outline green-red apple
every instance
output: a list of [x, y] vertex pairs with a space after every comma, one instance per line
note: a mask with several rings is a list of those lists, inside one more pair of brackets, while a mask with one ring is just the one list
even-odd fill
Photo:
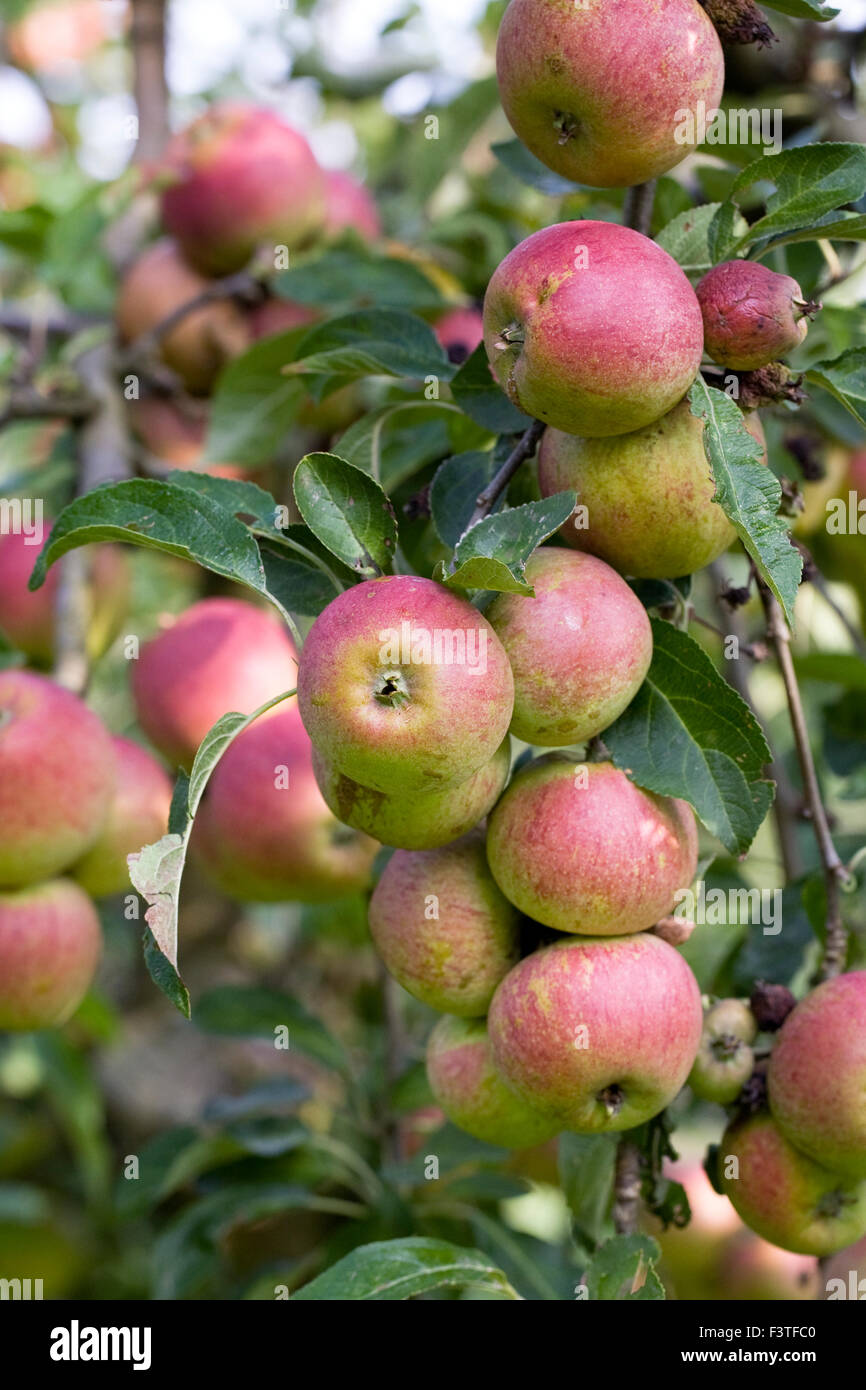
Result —
[[[640, 430], [606, 439], [580, 437], [548, 428], [540, 444], [538, 476], [541, 493], [545, 497], [567, 489], [577, 493], [578, 511], [561, 527], [562, 538], [572, 547], [599, 556], [620, 573], [644, 578], [678, 578], [699, 570], [723, 553], [736, 538], [735, 529], [714, 497], [715, 487], [703, 442], [704, 423], [690, 412], [688, 400], [682, 402], [666, 415]], [[757, 442], [764, 448], [763, 430], [757, 414], [743, 415], [743, 424]]]
[[776, 1038], [768, 1069], [768, 1089], [771, 1112], [788, 1139], [818, 1162], [852, 1178], [866, 1179], [866, 971], [856, 971], [825, 981], [802, 1000], [786, 1018]]
[[535, 551], [526, 564], [526, 577], [536, 596], [499, 594], [485, 613], [504, 647], [512, 668], [515, 692], [511, 734], [529, 743], [551, 747], [581, 743], [610, 726], [629, 704], [645, 678], [652, 656], [652, 632], [645, 608], [623, 579], [603, 561], [559, 548], [545, 547]]
[[751, 1045], [757, 1035], [757, 1024], [746, 1001], [731, 998], [722, 1000], [710, 1008], [705, 1016], [700, 1046], [689, 1080], [690, 1087], [698, 1097], [724, 1105], [733, 1103], [754, 1069], [754, 1055]]
[[71, 872], [76, 881], [93, 897], [100, 898], [131, 889], [127, 861], [128, 855], [157, 840], [167, 833], [173, 785], [164, 769], [146, 749], [128, 739], [116, 737], [112, 740], [116, 761], [116, 783], [106, 822], [99, 837]]
[[720, 365], [743, 371], [755, 370], [790, 353], [806, 338], [809, 315], [819, 307], [805, 301], [799, 285], [792, 277], [778, 273], [757, 261], [731, 260], [714, 266], [698, 283], [696, 292], [703, 316], [706, 352]]
[[472, 1018], [485, 1015], [496, 986], [519, 958], [518, 913], [497, 887], [487, 864], [483, 829], [477, 829], [457, 841], [437, 850], [412, 852], [397, 850], [389, 861], [373, 893], [369, 909], [369, 925], [374, 944], [387, 969], [408, 992], [437, 1011]]
[[562, 931], [587, 935], [617, 936], [647, 930], [672, 911], [678, 890], [690, 887], [697, 865], [697, 835], [694, 814], [686, 802], [655, 795], [634, 785], [625, 774], [608, 762], [581, 764], [562, 754], [548, 754], [521, 768], [490, 816], [486, 849], [493, 876], [510, 901], [534, 920]]
[[678, 1094], [690, 1071], [700, 1039], [702, 1019], [700, 992], [692, 971], [678, 951], [653, 934], [643, 933], [626, 937], [567, 939], [536, 951], [513, 968], [498, 987], [490, 1007], [488, 1025], [494, 1066], [509, 1086], [562, 1128], [588, 1134], [633, 1128], [660, 1112]]
[[859, 1239], [866, 1233], [866, 1184], [843, 1176], [817, 1163], [788, 1141], [770, 1114], [762, 1112], [731, 1124], [721, 1138], [718, 1157], [719, 1174], [723, 1189], [745, 1224], [772, 1243], [798, 1253], [827, 1256]]
[[429, 579], [401, 575], [366, 581], [344, 591], [319, 614], [306, 640], [298, 674], [298, 701], [303, 721], [318, 753], [337, 771], [366, 787], [382, 792], [421, 791], [427, 794], [465, 781], [491, 760], [507, 734], [513, 707], [513, 679], [507, 656], [489, 622], [465, 599]]
[[492, 371], [513, 404], [555, 428], [586, 436], [618, 435], [641, 428], [665, 414], [683, 397], [696, 376], [703, 349], [703, 323], [695, 293], [681, 268], [660, 246], [634, 230], [612, 223], [587, 220], [552, 225], [526, 238], [499, 264], [490, 281], [484, 303], [484, 344]]
[[102, 940], [99, 919], [90, 898], [79, 886], [66, 879], [55, 879], [17, 890], [0, 892], [0, 1030], [30, 1031], [61, 1025], [75, 1011], [91, 982], [100, 957]]
[[551, 1138], [560, 1128], [556, 1122], [536, 1112], [531, 1105], [512, 1092], [492, 1066], [487, 1030], [484, 1020], [444, 1017], [439, 1020], [430, 1037], [427, 1050], [427, 1074], [436, 1100], [450, 1120], [460, 1128], [484, 1142], [507, 1148], [527, 1148]]
[[457, 364], [463, 363], [475, 350], [483, 340], [483, 318], [481, 312], [473, 306], [451, 308], [434, 322], [433, 327], [437, 338], [448, 354], [449, 360]]

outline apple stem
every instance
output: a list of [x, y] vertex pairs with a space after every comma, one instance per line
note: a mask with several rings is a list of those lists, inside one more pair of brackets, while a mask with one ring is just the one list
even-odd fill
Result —
[[627, 1135], [620, 1139], [617, 1149], [615, 1169], [613, 1219], [616, 1232], [620, 1235], [633, 1234], [637, 1231], [640, 1207], [641, 1175], [641, 1155], [637, 1146]]
[[523, 462], [534, 454], [538, 443], [546, 427], [543, 421], [534, 419], [487, 487], [477, 496], [476, 507], [467, 525], [465, 535], [474, 525], [488, 514]]
[[656, 188], [656, 180], [652, 179], [644, 183], [631, 186], [626, 191], [623, 209], [623, 224], [645, 236], [649, 236]]

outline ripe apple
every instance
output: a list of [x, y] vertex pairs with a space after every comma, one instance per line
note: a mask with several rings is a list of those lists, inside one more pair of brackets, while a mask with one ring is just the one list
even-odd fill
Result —
[[344, 171], [325, 171], [325, 211], [324, 234], [327, 239], [337, 239], [345, 230], [354, 230], [363, 240], [376, 241], [381, 235], [381, 222], [375, 200], [369, 190], [358, 180]]
[[559, 1126], [512, 1092], [497, 1073], [492, 1063], [486, 1024], [483, 1019], [465, 1019], [446, 1015], [439, 1020], [430, 1036], [427, 1051], [427, 1074], [436, 1100], [451, 1121], [472, 1136], [485, 1142], [507, 1148], [527, 1148], [545, 1141], [558, 1132]]
[[698, 1097], [724, 1105], [733, 1103], [754, 1069], [754, 1055], [751, 1045], [757, 1035], [757, 1024], [747, 1004], [739, 999], [724, 999], [709, 1009], [705, 1017], [700, 1046], [689, 1079], [690, 1088]]
[[387, 969], [410, 994], [439, 1012], [475, 1018], [485, 1015], [497, 984], [519, 958], [518, 913], [499, 890], [486, 863], [484, 830], [479, 828], [440, 849], [416, 852], [397, 850], [389, 861], [373, 893], [369, 909], [369, 924], [373, 942]]
[[174, 469], [204, 471], [216, 476], [241, 479], [250, 477], [249, 471], [240, 466], [230, 463], [215, 464], [203, 461], [208, 419], [208, 405], [204, 400], [187, 398], [182, 405], [168, 397], [151, 395], [128, 402], [130, 420], [134, 430], [151, 457], [149, 471], [156, 471], [153, 466], [154, 459], [168, 472]]
[[484, 303], [484, 342], [490, 366], [499, 384], [516, 406], [558, 429], [585, 436], [619, 435], [639, 429], [662, 416], [682, 398], [696, 376], [703, 349], [703, 323], [694, 290], [676, 262], [651, 239], [618, 224], [587, 220], [557, 224], [538, 231], [519, 244], [498, 266], [490, 281]]
[[114, 791], [115, 759], [110, 735], [98, 718], [77, 697], [44, 677], [25, 670], [0, 670], [0, 887], [17, 887], [60, 874], [84, 854], [101, 833]]
[[243, 601], [229, 598], [208, 598], [195, 603], [172, 624], [143, 646], [130, 680], [138, 719], [147, 736], [172, 765], [190, 767], [202, 738], [221, 716], [231, 711], [248, 714], [278, 694], [295, 687], [297, 663], [291, 639], [276, 618], [265, 610]]
[[[151, 330], [176, 310], [205, 291], [209, 283], [185, 262], [174, 242], [164, 239], [147, 248], [126, 272], [119, 290], [116, 306], [117, 327], [123, 341], [129, 343]], [[222, 299], [190, 312], [162, 337], [159, 352], [166, 365], [180, 377], [187, 389], [194, 394], [207, 394], [223, 366], [249, 346], [249, 332], [242, 310], [231, 299]]]
[[81, 1001], [93, 978], [101, 953], [101, 927], [95, 908], [84, 890], [67, 879], [54, 879], [19, 889], [0, 892], [0, 1029], [29, 1031], [58, 1026], [69, 1018]]
[[323, 226], [326, 206], [325, 178], [305, 137], [284, 123], [275, 112], [236, 102], [222, 102], [213, 106], [170, 141], [164, 157], [162, 215], [166, 229], [178, 241], [189, 263], [204, 274], [219, 275], [242, 269], [260, 244], [283, 245], [292, 250], [304, 244]]
[[866, 1184], [830, 1171], [793, 1146], [786, 1138], [770, 1114], [762, 1112], [731, 1124], [722, 1137], [719, 1152], [719, 1174], [723, 1189], [743, 1221], [766, 1240], [793, 1252], [822, 1256], [832, 1254], [866, 1234]]
[[718, 1296], [726, 1300], [755, 1301], [810, 1301], [815, 1299], [821, 1282], [818, 1263], [814, 1257], [785, 1250], [765, 1240], [744, 1226], [725, 1243], [718, 1262], [717, 1277], [721, 1292]]
[[526, 564], [526, 578], [535, 590], [535, 597], [499, 593], [487, 611], [487, 617], [503, 645], [513, 670], [515, 695], [510, 732], [527, 743], [551, 747], [581, 743], [610, 726], [630, 703], [647, 674], [652, 656], [652, 631], [644, 606], [620, 576], [602, 561], [559, 548], [543, 547], [535, 551]]
[[324, 901], [366, 889], [370, 881], [371, 869], [378, 847], [375, 841], [341, 824], [330, 812], [319, 791], [313, 771], [311, 743], [302, 724], [294, 702], [245, 729], [228, 748], [212, 775], [198, 814], [191, 845], [208, 876], [223, 890], [244, 901]]
[[510, 0], [499, 31], [496, 62], [501, 102], [516, 134], [546, 166], [568, 179], [595, 187], [619, 187], [643, 183], [678, 165], [702, 138], [682, 120], [684, 115], [694, 117], [701, 103], [711, 115], [720, 102], [724, 83], [724, 58], [718, 35], [704, 9], [694, 0], [667, 0], [661, 5], [648, 5], [640, 0], [620, 0], [614, 10], [603, 0], [580, 0], [579, 4], [562, 4], [555, 0]]
[[453, 308], [437, 319], [433, 325], [436, 337], [447, 353], [450, 361], [460, 364], [468, 358], [483, 340], [483, 317], [480, 311], [473, 306]]
[[116, 737], [112, 739], [116, 762], [116, 784], [107, 819], [99, 837], [71, 871], [74, 878], [93, 898], [105, 897], [131, 888], [127, 864], [128, 855], [157, 840], [167, 833], [173, 787], [170, 779], [163, 768], [144, 747], [125, 738]]
[[700, 1041], [702, 1014], [699, 988], [688, 964], [676, 949], [650, 933], [611, 938], [566, 939], [536, 951], [514, 967], [499, 985], [489, 1009], [488, 1024], [493, 1063], [505, 1082], [564, 1129], [590, 1133], [634, 1128], [662, 1110], [677, 1094], [687, 1078]]
[[805, 339], [808, 329], [808, 315], [819, 307], [805, 302], [799, 285], [792, 277], [778, 273], [756, 261], [732, 260], [715, 266], [697, 283], [696, 292], [703, 318], [706, 351], [719, 365], [746, 371], [757, 369], [788, 354]]
[[507, 733], [513, 706], [513, 679], [507, 656], [490, 624], [468, 601], [435, 582], [408, 574], [365, 581], [337, 596], [316, 619], [304, 645], [298, 677], [298, 700], [303, 721], [318, 752], [341, 774], [379, 792], [422, 791], [426, 794], [465, 781], [492, 759]]
[[319, 788], [332, 812], [344, 823], [364, 832], [384, 844], [405, 850], [426, 850], [441, 847], [465, 834], [483, 820], [498, 799], [507, 781], [510, 768], [510, 741], [507, 737], [491, 759], [464, 782], [424, 791], [384, 793], [367, 787], [338, 772], [314, 745], [313, 764]]
[[866, 971], [856, 971], [825, 981], [793, 1008], [779, 1031], [768, 1066], [768, 1091], [771, 1112], [787, 1139], [815, 1160], [852, 1179], [866, 1179]]
[[671, 912], [677, 890], [689, 888], [696, 870], [698, 841], [694, 813], [685, 802], [643, 791], [609, 762], [582, 764], [562, 754], [548, 754], [521, 768], [491, 814], [486, 849], [493, 876], [508, 899], [534, 920], [562, 931], [591, 936], [616, 936], [645, 931]]
[[[582, 438], [547, 428], [540, 444], [538, 478], [543, 497], [565, 490], [576, 491], [579, 511], [562, 526], [560, 534], [569, 546], [598, 556], [622, 574], [647, 578], [678, 578], [699, 570], [723, 553], [737, 536], [722, 507], [713, 501], [715, 486], [703, 442], [704, 421], [691, 414], [688, 401], [682, 401], [666, 415], [640, 430], [610, 438]], [[743, 415], [745, 427], [765, 451], [763, 430], [757, 413]]]
[[[54, 653], [55, 615], [60, 568], [56, 566], [49, 570], [45, 582], [37, 591], [28, 590], [28, 582], [41, 546], [29, 543], [23, 532], [0, 531], [0, 628], [10, 643], [39, 665], [50, 664]], [[116, 635], [126, 610], [129, 587], [129, 571], [122, 549], [116, 546], [100, 545], [91, 548], [90, 595], [90, 619], [88, 624], [87, 649], [92, 659], [100, 656]], [[46, 519], [43, 530], [46, 539], [52, 524]]]

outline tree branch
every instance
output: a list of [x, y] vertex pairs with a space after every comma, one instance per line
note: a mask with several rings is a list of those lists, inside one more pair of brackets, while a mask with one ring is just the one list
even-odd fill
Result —
[[138, 140], [134, 158], [137, 163], [158, 159], [162, 153], [170, 133], [168, 110], [169, 103], [165, 69], [165, 0], [132, 0], [132, 21], [130, 34], [134, 68], [134, 94], [138, 117]]
[[623, 212], [623, 221], [625, 225], [648, 237], [650, 229], [657, 181], [653, 178], [645, 183], [629, 187], [626, 191]]
[[121, 371], [134, 369], [146, 362], [156, 354], [163, 339], [189, 315], [213, 303], [230, 298], [238, 298], [248, 303], [256, 303], [263, 293], [261, 282], [245, 270], [212, 282], [201, 292], [179, 306], [145, 333], [133, 341], [120, 356], [119, 365]]
[[639, 1217], [641, 1184], [640, 1163], [640, 1151], [633, 1141], [626, 1135], [619, 1140], [616, 1157], [615, 1166], [613, 1218], [616, 1234], [633, 1234], [637, 1230]]
[[523, 462], [533, 455], [546, 426], [542, 421], [534, 420], [491, 481], [479, 495], [476, 500], [476, 507], [467, 525], [467, 531], [489, 513]]

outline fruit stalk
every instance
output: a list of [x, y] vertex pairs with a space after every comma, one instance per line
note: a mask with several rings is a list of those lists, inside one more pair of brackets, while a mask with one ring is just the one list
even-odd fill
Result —
[[486, 488], [478, 495], [476, 507], [467, 526], [467, 531], [490, 512], [498, 499], [524, 461], [532, 456], [545, 428], [544, 422], [536, 419], [530, 425]]
[[613, 1220], [617, 1235], [634, 1234], [638, 1226], [640, 1200], [640, 1151], [627, 1134], [620, 1139], [617, 1149], [615, 1169]]

